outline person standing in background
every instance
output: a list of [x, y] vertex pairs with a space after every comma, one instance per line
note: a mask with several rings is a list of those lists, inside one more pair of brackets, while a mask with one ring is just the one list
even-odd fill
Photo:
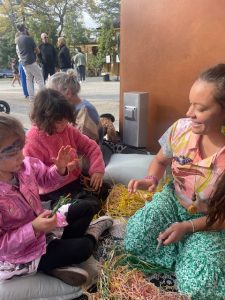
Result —
[[69, 69], [71, 68], [71, 58], [69, 50], [66, 45], [66, 41], [64, 37], [59, 37], [58, 39], [58, 43], [57, 43], [59, 48], [58, 59], [59, 63], [59, 67], [61, 71], [65, 72]]
[[39, 54], [40, 50], [39, 49], [36, 45], [33, 39], [30, 37], [28, 32], [24, 24], [16, 26], [19, 32], [20, 32], [20, 36], [18, 37], [17, 42], [19, 53], [22, 65], [23, 65], [26, 76], [27, 81], [27, 85], [29, 96], [29, 100], [34, 100], [34, 88], [33, 79], [34, 81], [34, 78], [38, 85], [39, 89], [43, 88], [44, 86], [44, 81], [41, 69], [37, 63], [36, 60], [36, 54]]
[[86, 63], [86, 59], [84, 53], [82, 53], [81, 48], [79, 48], [77, 49], [78, 53], [73, 57], [73, 61], [75, 65], [77, 68], [77, 69], [79, 76], [80, 82], [85, 81], [85, 73]]
[[18, 66], [18, 62], [16, 58], [12, 58], [10, 63], [13, 75], [12, 85], [14, 88], [14, 84], [17, 80], [20, 86], [20, 80]]
[[55, 69], [57, 64], [57, 54], [55, 49], [53, 45], [48, 42], [48, 36], [46, 33], [42, 33], [41, 36], [42, 43], [39, 46], [40, 52], [38, 56], [42, 66], [44, 81], [47, 79], [49, 74], [52, 75], [55, 73]]
[[22, 65], [20, 56], [18, 47], [17, 42], [18, 37], [20, 36], [20, 32], [17, 32], [15, 35], [16, 52], [19, 60], [19, 74], [21, 82], [23, 93], [25, 98], [28, 98], [29, 96], [27, 88], [26, 78], [26, 74], [25, 73]]

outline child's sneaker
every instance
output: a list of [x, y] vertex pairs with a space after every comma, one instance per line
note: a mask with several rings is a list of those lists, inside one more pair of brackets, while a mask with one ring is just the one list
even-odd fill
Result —
[[111, 236], [115, 239], [119, 239], [122, 240], [124, 239], [126, 226], [127, 221], [124, 219], [114, 219], [113, 225], [110, 229], [109, 232]]
[[67, 267], [56, 268], [47, 273], [61, 280], [67, 284], [73, 286], [80, 286], [84, 284], [85, 284], [88, 279], [89, 276], [87, 272], [84, 270], [78, 267], [69, 266]]
[[113, 218], [112, 218], [108, 216], [103, 216], [92, 222], [91, 223], [86, 232], [86, 234], [92, 235], [95, 239], [97, 241], [104, 231], [110, 228], [113, 224]]
[[87, 281], [83, 286], [83, 287], [87, 290], [95, 284], [97, 283], [98, 279], [100, 274], [101, 266], [100, 262], [99, 262], [91, 255], [87, 260], [77, 265], [76, 266], [83, 269], [88, 273], [89, 277]]

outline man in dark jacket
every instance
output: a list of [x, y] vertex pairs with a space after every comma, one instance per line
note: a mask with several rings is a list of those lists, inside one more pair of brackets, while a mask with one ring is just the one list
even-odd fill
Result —
[[42, 68], [44, 80], [45, 82], [49, 74], [52, 75], [55, 73], [55, 68], [57, 64], [57, 54], [55, 49], [48, 41], [48, 36], [46, 33], [42, 33], [41, 36], [42, 43], [39, 46], [40, 51], [39, 58], [40, 61], [42, 65]]
[[66, 46], [66, 42], [64, 37], [59, 37], [58, 40], [59, 53], [58, 54], [59, 67], [61, 71], [66, 72], [67, 70], [71, 68], [71, 58], [69, 50]]

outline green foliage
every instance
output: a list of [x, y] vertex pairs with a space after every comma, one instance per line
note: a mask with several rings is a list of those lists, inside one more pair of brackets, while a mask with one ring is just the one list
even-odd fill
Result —
[[50, 0], [44, 1], [46, 0], [36, 0], [31, 2], [30, 0], [23, 0], [27, 2], [24, 5], [28, 11], [32, 14], [33, 19], [35, 15], [39, 18], [44, 15], [48, 17], [48, 22], [54, 20], [58, 32], [58, 36], [65, 34], [64, 29], [65, 31], [65, 24], [69, 22], [71, 15], [76, 18], [81, 15], [82, 15], [82, 11], [88, 11], [95, 8], [95, 1], [93, 0]]
[[63, 0], [65, 1], [57, 0], [19, 0], [15, 1], [11, 0], [4, 0], [0, 6], [0, 15], [2, 14], [6, 16], [10, 19], [11, 24], [16, 30], [16, 24], [24, 22], [27, 24], [32, 23], [36, 23], [38, 27], [38, 25], [44, 26], [44, 30], [38, 30], [39, 32], [48, 30], [49, 26], [57, 29], [58, 37], [64, 32], [64, 28], [66, 21], [67, 17], [70, 18], [71, 12], [77, 19], [77, 16], [82, 15], [83, 10], [89, 12], [92, 11], [96, 11], [97, 8], [94, 0]]
[[12, 40], [10, 36], [6, 36], [0, 39], [0, 67], [3, 68], [9, 68], [9, 64], [10, 58], [15, 57], [16, 57], [15, 43]]
[[98, 48], [97, 59], [99, 64], [99, 68], [102, 68], [104, 64], [106, 61], [106, 56], [108, 55], [112, 58], [114, 54], [115, 45], [115, 41], [114, 39], [115, 35], [115, 31], [113, 27], [112, 21], [109, 19], [105, 19], [101, 29], [100, 30], [100, 34], [98, 40], [99, 47]]
[[103, 64], [101, 59], [99, 55], [97, 55], [89, 54], [87, 58], [87, 66], [88, 76], [100, 76], [101, 71]]
[[[76, 43], [87, 43], [89, 38], [89, 34], [84, 27], [82, 21], [82, 10], [88, 10], [95, 9], [95, 0], [67, 0], [63, 1], [59, 0], [19, 0], [15, 1], [9, 0], [4, 0], [0, 6], [0, 35], [5, 40], [0, 46], [2, 61], [6, 62], [5, 52], [9, 52], [10, 53], [15, 51], [15, 47], [11, 48], [14, 43], [14, 39], [16, 31], [16, 25], [18, 24], [25, 23], [31, 36], [33, 37], [37, 44], [41, 43], [40, 36], [42, 32], [46, 32], [49, 36], [49, 42], [56, 46], [57, 38], [63, 33], [67, 40], [68, 45], [73, 45]], [[2, 48], [8, 48], [8, 51], [6, 51]], [[12, 30], [14, 34], [11, 34]]]
[[76, 12], [72, 11], [71, 12], [67, 14], [67, 17], [65, 21], [64, 32], [67, 39], [67, 43], [74, 46], [80, 44], [87, 44], [89, 41], [90, 30], [87, 30], [84, 26], [84, 24], [82, 18], [78, 16]]
[[113, 26], [113, 22], [111, 19], [107, 18], [103, 20], [102, 26], [99, 33], [98, 40], [98, 50], [97, 55], [89, 55], [88, 58], [88, 63], [87, 68], [89, 72], [89, 75], [92, 75], [99, 76], [103, 68], [104, 69], [108, 69], [108, 67], [106, 64], [106, 56], [110, 56], [111, 60], [115, 60], [115, 56], [118, 50], [118, 44], [116, 32]]
[[3, 68], [8, 68], [9, 66], [9, 61], [11, 57], [16, 57], [15, 42], [15, 32], [16, 32], [13, 26], [11, 26], [11, 22], [10, 22], [9, 18], [6, 17], [2, 15], [0, 17], [0, 24], [3, 26], [0, 26], [0, 67]]
[[107, 17], [107, 19], [114, 20], [119, 19], [120, 15], [120, 6], [121, 0], [100, 0], [98, 6], [98, 13], [96, 14], [96, 18], [101, 24]]
[[[60, 207], [64, 205], [72, 202], [72, 197], [71, 199], [70, 194], [69, 194], [65, 196], [60, 196], [60, 197], [57, 203], [52, 210], [50, 217], [51, 217], [55, 214], [56, 214]], [[73, 203], [75, 203], [74, 200]]]
[[102, 25], [99, 34], [99, 49], [97, 55], [91, 55], [88, 64], [95, 74], [99, 74], [99, 70], [101, 70], [105, 62], [106, 55], [114, 56], [115, 52], [115, 32], [113, 28], [113, 20], [119, 17], [120, 11], [120, 0], [63, 0], [0, 0], [0, 65], [6, 67], [8, 63], [9, 57], [16, 56], [14, 39], [16, 31], [16, 24], [25, 23], [29, 30], [30, 34], [34, 39], [38, 45], [40, 42], [40, 34], [45, 31], [49, 36], [49, 41], [56, 46], [58, 36], [62, 35], [66, 36], [67, 44], [72, 47], [90, 42], [91, 31], [85, 28], [83, 21], [82, 12], [86, 11]]
[[27, 27], [29, 28], [29, 32], [32, 37], [33, 37], [37, 44], [38, 46], [41, 42], [41, 38], [40, 37], [41, 33], [45, 32], [48, 34], [49, 38], [49, 42], [53, 44], [56, 48], [57, 40], [57, 26], [56, 22], [52, 19], [45, 16], [41, 16], [41, 17], [37, 19], [35, 18], [29, 18], [29, 20], [27, 22]]

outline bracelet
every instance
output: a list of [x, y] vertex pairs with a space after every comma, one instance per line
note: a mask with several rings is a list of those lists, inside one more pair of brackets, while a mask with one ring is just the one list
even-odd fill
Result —
[[192, 232], [194, 233], [195, 232], [195, 228], [194, 224], [192, 220], [188, 220], [189, 224], [190, 222], [192, 226]]
[[159, 182], [157, 177], [153, 175], [147, 175], [149, 176], [145, 176], [144, 179], [152, 179], [157, 186]]

